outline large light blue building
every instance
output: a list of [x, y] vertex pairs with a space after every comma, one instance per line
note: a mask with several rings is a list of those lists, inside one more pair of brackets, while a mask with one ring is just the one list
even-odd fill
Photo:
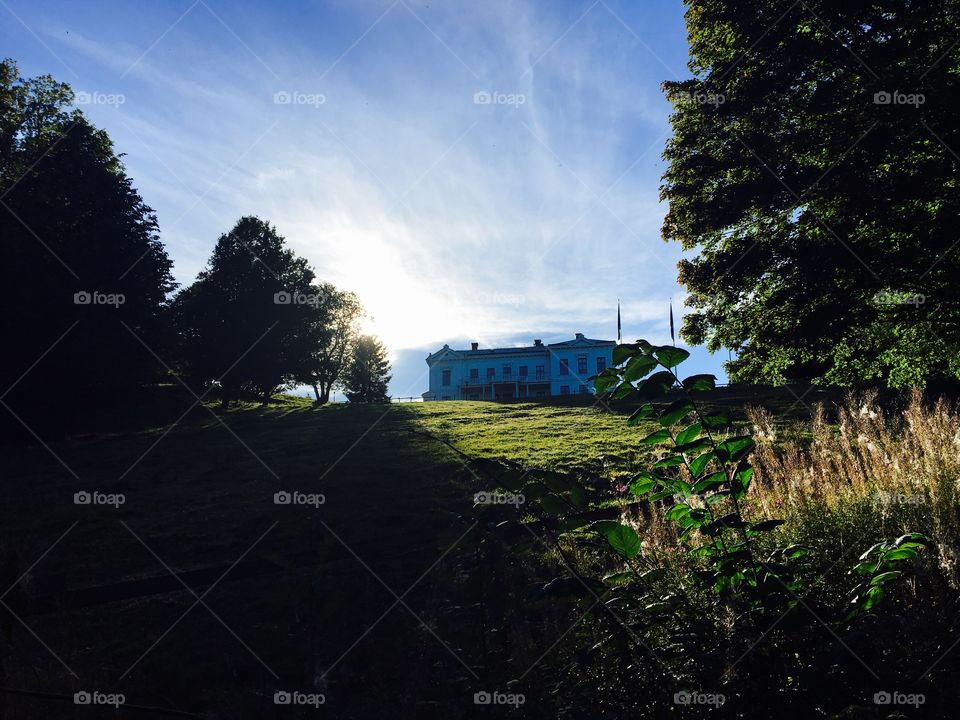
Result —
[[425, 358], [429, 368], [429, 391], [423, 394], [423, 400], [492, 400], [505, 401], [593, 393], [593, 388], [588, 379], [611, 365], [615, 342], [585, 338], [582, 333], [576, 333], [575, 339], [563, 342], [544, 344], [539, 339], [529, 346], [487, 349], [480, 349], [477, 342], [468, 350], [454, 350], [447, 345]]

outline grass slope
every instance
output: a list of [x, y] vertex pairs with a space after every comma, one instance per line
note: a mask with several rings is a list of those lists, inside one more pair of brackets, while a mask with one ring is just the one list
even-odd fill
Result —
[[[27, 625], [7, 616], [6, 686], [64, 693], [93, 688], [125, 693], [128, 703], [221, 713], [226, 717], [262, 717], [274, 712], [272, 693], [277, 689], [323, 692], [337, 717], [371, 717], [387, 704], [407, 708], [412, 717], [443, 707], [446, 718], [473, 711], [472, 693], [484, 687], [480, 661], [453, 618], [447, 638], [435, 628], [443, 606], [457, 605], [451, 576], [480, 539], [471, 497], [478, 488], [452, 451], [412, 431], [443, 435], [471, 454], [506, 456], [539, 464], [585, 464], [614, 449], [627, 433], [623, 421], [592, 408], [456, 403], [316, 407], [292, 397], [267, 407], [239, 406], [224, 414], [197, 406], [178, 425], [157, 425], [156, 416], [172, 423], [193, 401], [170, 390], [123, 430], [79, 437], [64, 443], [2, 451], [7, 499], [0, 514], [0, 536], [5, 554], [16, 558], [16, 571], [7, 563], [7, 586], [30, 569], [6, 600]], [[319, 510], [273, 504], [273, 494], [281, 489], [326, 495]], [[7, 697], [5, 717], [35, 717], [56, 702]], [[74, 492], [123, 493], [126, 502], [118, 508], [74, 505]], [[207, 597], [202, 593], [227, 570]], [[402, 593], [429, 570], [406, 597]], [[190, 592], [170, 572], [183, 576]]]
[[[489, 543], [497, 512], [479, 513], [472, 505], [477, 483], [452, 450], [424, 435], [440, 436], [471, 456], [504, 457], [537, 466], [582, 469], [633, 465], [638, 429], [626, 427], [624, 416], [587, 405], [447, 403], [314, 407], [305, 399], [283, 398], [267, 407], [241, 404], [222, 414], [171, 387], [159, 394], [145, 395], [136, 410], [89, 420], [102, 431], [43, 447], [1, 450], [6, 498], [0, 514], [4, 588], [22, 578], [4, 599], [17, 615], [4, 615], [3, 686], [69, 695], [82, 689], [124, 693], [129, 704], [171, 708], [208, 717], [274, 717], [274, 691], [323, 692], [327, 711], [341, 718], [380, 717], [384, 707], [396, 708], [398, 717], [473, 717], [473, 692], [501, 688], [513, 678], [525, 677], [528, 699], [549, 691], [549, 663], [541, 660], [570, 627], [566, 610], [552, 615], [527, 608], [526, 598], [545, 578], [542, 547], [511, 554]], [[63, 708], [63, 702], [0, 694], [4, 718], [40, 717]], [[282, 490], [324, 494], [326, 502], [317, 509], [273, 504], [273, 494]], [[118, 508], [74, 505], [74, 492], [123, 493], [126, 502]], [[715, 403], [737, 405], [759, 395], [730, 390], [716, 393]], [[765, 398], [779, 411], [800, 409], [792, 391]], [[523, 709], [527, 717], [551, 716], [548, 704], [538, 711], [532, 703]], [[282, 708], [282, 717], [309, 716], [312, 708]], [[490, 617], [503, 619], [500, 635], [491, 636]]]

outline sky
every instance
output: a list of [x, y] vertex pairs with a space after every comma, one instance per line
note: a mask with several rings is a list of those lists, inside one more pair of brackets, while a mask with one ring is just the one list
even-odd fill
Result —
[[[24, 78], [47, 73], [72, 85], [90, 121], [108, 132], [145, 202], [155, 210], [177, 281], [187, 286], [204, 266], [218, 237], [245, 214], [271, 221], [296, 253], [308, 259], [320, 279], [357, 293], [367, 310], [363, 328], [384, 340], [393, 361], [392, 396], [418, 396], [427, 389], [425, 356], [446, 343], [455, 348], [512, 346], [572, 339], [576, 331], [598, 339], [615, 339], [617, 301], [621, 302], [624, 339], [668, 343], [670, 299], [679, 325], [685, 293], [676, 280], [680, 248], [659, 238], [666, 205], [658, 200], [670, 109], [660, 89], [661, 81], [689, 77], [681, 0], [541, 0], [534, 2], [490, 0], [355, 0], [240, 2], [221, 0], [51, 1], [0, 0], [0, 48], [17, 62]], [[691, 347], [690, 372], [714, 372], [723, 381], [722, 358]]]

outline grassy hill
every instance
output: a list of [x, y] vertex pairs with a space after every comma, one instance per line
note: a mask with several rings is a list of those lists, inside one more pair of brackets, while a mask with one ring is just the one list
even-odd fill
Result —
[[[289, 397], [267, 407], [239, 406], [224, 413], [199, 405], [173, 427], [169, 424], [193, 403], [171, 389], [131, 417], [97, 419], [107, 430], [43, 447], [4, 451], [4, 483], [11, 495], [0, 513], [3, 552], [16, 559], [16, 573], [8, 561], [7, 586], [30, 569], [6, 600], [27, 625], [7, 616], [13, 662], [7, 686], [124, 692], [128, 704], [177, 708], [187, 712], [222, 712], [224, 717], [263, 717], [274, 711], [273, 691], [324, 689], [327, 710], [339, 717], [362, 717], [398, 700], [427, 717], [431, 708], [463, 707], [464, 717], [473, 712], [472, 695], [495, 682], [479, 671], [487, 661], [473, 644], [480, 632], [459, 602], [476, 598], [455, 583], [483, 536], [472, 501], [478, 484], [450, 449], [417, 433], [440, 434], [470, 454], [504, 456], [541, 465], [585, 466], [616, 452], [629, 434], [622, 418], [591, 407], [452, 403], [314, 407], [307, 401]], [[317, 509], [273, 504], [275, 492], [323, 493], [326, 502]], [[73, 504], [80, 490], [125, 496], [120, 507]], [[56, 700], [7, 699], [10, 711], [27, 717]], [[367, 629], [395, 604], [372, 631]]]
[[[577, 404], [444, 403], [314, 407], [305, 399], [283, 398], [268, 406], [240, 405], [225, 413], [194, 401], [170, 387], [131, 414], [91, 419], [101, 430], [60, 443], [2, 450], [6, 498], [0, 511], [0, 542], [5, 603], [16, 613], [4, 615], [3, 686], [51, 693], [43, 698], [0, 693], [4, 718], [31, 718], [71, 711], [76, 718], [99, 716], [55, 697], [83, 690], [124, 693], [128, 706], [143, 706], [141, 717], [191, 716], [232, 718], [317, 717], [313, 707], [276, 707], [274, 692], [323, 693], [328, 716], [344, 718], [382, 717], [384, 707], [395, 707], [397, 717], [476, 717], [475, 692], [524, 692], [524, 717], [582, 717], [580, 704], [621, 687], [604, 687], [603, 674], [556, 695], [590, 644], [607, 631], [591, 604], [530, 602], [563, 568], [555, 549], [532, 535], [523, 543], [504, 542], [497, 525], [515, 513], [506, 507], [475, 508], [472, 495], [485, 487], [443, 440], [472, 457], [505, 457], [535, 467], [556, 468], [617, 478], [647, 458], [623, 413]], [[713, 393], [710, 403], [740, 407], [752, 401], [772, 408], [776, 424], [805, 411], [794, 390], [767, 392], [731, 388]], [[280, 490], [324, 495], [318, 507], [274, 504]], [[74, 504], [74, 494], [84, 491], [124, 496], [119, 507]], [[790, 532], [843, 535], [848, 525], [831, 525], [820, 513], [817, 525], [805, 523]], [[873, 531], [867, 514], [846, 518]]]

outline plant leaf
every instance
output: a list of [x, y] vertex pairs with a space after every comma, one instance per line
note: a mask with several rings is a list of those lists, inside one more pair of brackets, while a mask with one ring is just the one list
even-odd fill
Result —
[[731, 425], [729, 417], [726, 413], [720, 412], [716, 412], [708, 414], [702, 418], [705, 426], [711, 429], [720, 429]]
[[784, 524], [784, 520], [778, 519], [768, 519], [752, 525], [750, 529], [757, 532], [763, 532], [772, 530], [780, 525]]
[[647, 403], [643, 405], [630, 415], [627, 421], [627, 426], [634, 426], [640, 424], [641, 422], [652, 414], [654, 409], [652, 404]]
[[637, 390], [648, 396], [661, 395], [674, 384], [675, 377], [668, 371], [661, 371], [650, 376], [637, 386]]
[[653, 469], [661, 468], [665, 468], [678, 466], [684, 464], [685, 460], [682, 455], [674, 455], [662, 458], [652, 465]]
[[726, 472], [718, 471], [708, 475], [693, 486], [693, 491], [697, 493], [704, 493], [719, 487], [723, 485], [727, 480]]
[[632, 559], [639, 554], [641, 547], [641, 540], [635, 531], [630, 527], [619, 523], [615, 528], [610, 529], [606, 534], [606, 538], [613, 549], [624, 558], [628, 559]]
[[643, 444], [650, 445], [662, 443], [670, 440], [670, 433], [666, 430], [661, 429], [651, 433], [639, 441]]
[[612, 354], [612, 362], [614, 366], [618, 366], [626, 360], [633, 357], [639, 353], [646, 353], [640, 347], [639, 343], [624, 343], [614, 347]]
[[630, 359], [623, 371], [622, 376], [625, 381], [634, 381], [644, 377], [657, 366], [657, 361], [652, 357], [648, 355], [636, 355]]
[[876, 586], [902, 576], [902, 571], [888, 571], [875, 576], [871, 579], [870, 584], [872, 586]]
[[672, 346], [660, 346], [654, 348], [653, 355], [662, 366], [668, 368], [672, 368], [677, 366], [682, 362], [689, 357], [689, 352], [681, 348], [677, 348]]
[[654, 489], [660, 483], [661, 479], [651, 473], [645, 472], [640, 472], [634, 477], [629, 486], [629, 491], [635, 495], [642, 495], [647, 493]]
[[749, 436], [737, 436], [728, 439], [718, 444], [717, 449], [717, 457], [722, 462], [735, 462], [745, 456], [753, 449], [755, 444], [753, 438]]
[[683, 399], [672, 403], [660, 414], [659, 421], [662, 427], [667, 427], [671, 426], [689, 414], [694, 411], [694, 405], [687, 400]]
[[624, 382], [612, 392], [611, 397], [612, 400], [620, 400], [630, 395], [634, 391], [634, 387], [628, 382]]
[[696, 374], [685, 379], [681, 382], [686, 390], [691, 391], [707, 391], [714, 390], [716, 386], [716, 376], [709, 374]]
[[695, 440], [699, 435], [703, 427], [698, 423], [693, 423], [676, 434], [675, 441], [676, 445], [680, 446]]
[[689, 464], [691, 472], [695, 478], [701, 474], [707, 465], [714, 456], [714, 452], [711, 450], [693, 459]]

